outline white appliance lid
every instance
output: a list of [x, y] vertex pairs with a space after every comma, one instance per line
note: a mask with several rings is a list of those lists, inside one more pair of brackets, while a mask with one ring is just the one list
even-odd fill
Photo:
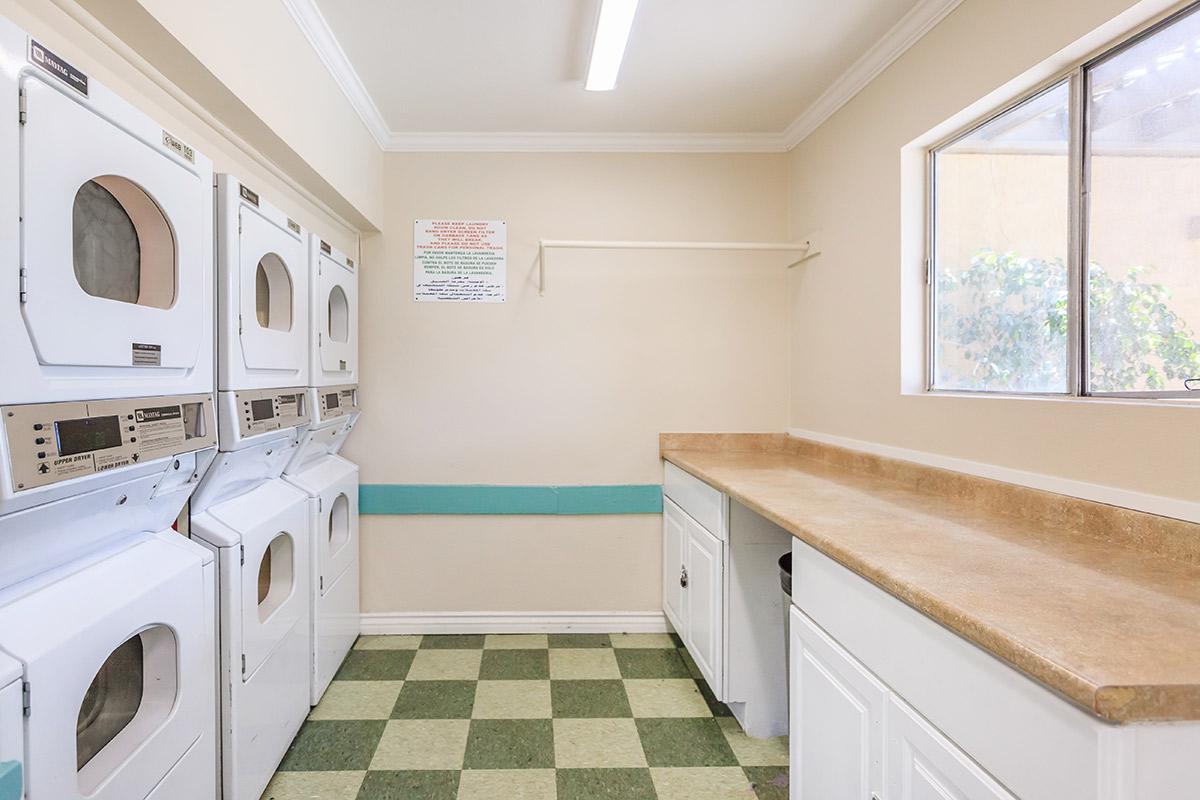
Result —
[[15, 681], [20, 679], [23, 671], [21, 663], [0, 651], [0, 689]]

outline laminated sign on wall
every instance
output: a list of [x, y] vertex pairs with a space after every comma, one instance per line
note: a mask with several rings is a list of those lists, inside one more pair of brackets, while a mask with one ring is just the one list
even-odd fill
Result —
[[414, 224], [414, 301], [500, 303], [506, 300], [506, 222], [500, 221], [433, 220], [416, 220]]

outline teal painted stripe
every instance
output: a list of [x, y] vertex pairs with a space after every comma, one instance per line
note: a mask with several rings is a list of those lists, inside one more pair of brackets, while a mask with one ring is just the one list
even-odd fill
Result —
[[14, 760], [7, 762], [0, 762], [0, 800], [19, 800], [22, 793], [22, 765]]
[[662, 493], [660, 485], [532, 486], [466, 485], [365, 484], [360, 486], [360, 513], [375, 515], [589, 515], [662, 513]]

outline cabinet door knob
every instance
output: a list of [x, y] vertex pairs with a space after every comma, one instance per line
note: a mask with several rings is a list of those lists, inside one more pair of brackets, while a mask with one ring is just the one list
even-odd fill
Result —
[[687, 572], [686, 567], [681, 567], [680, 587], [687, 588], [688, 584], [688, 576]]

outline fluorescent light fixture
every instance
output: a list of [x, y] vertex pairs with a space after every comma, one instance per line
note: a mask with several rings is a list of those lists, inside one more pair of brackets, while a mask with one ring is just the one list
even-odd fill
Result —
[[639, 0], [602, 0], [585, 88], [589, 91], [608, 91], [614, 88]]

